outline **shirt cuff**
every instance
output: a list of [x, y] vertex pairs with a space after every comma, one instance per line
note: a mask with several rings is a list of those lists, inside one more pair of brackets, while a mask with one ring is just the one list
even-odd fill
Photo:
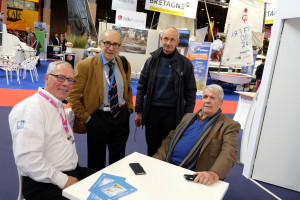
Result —
[[85, 124], [87, 124], [91, 118], [91, 116], [89, 116], [89, 117], [85, 122]]
[[56, 171], [53, 176], [52, 182], [60, 188], [63, 189], [63, 188], [66, 184], [68, 180], [68, 175], [65, 174], [59, 171]]

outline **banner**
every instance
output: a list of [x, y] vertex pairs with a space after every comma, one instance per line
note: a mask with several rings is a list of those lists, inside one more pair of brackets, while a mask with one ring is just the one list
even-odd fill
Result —
[[222, 60], [222, 64], [233, 68], [234, 67], [248, 66], [253, 65], [253, 53], [252, 46], [251, 27], [249, 21], [248, 15], [247, 14], [248, 10], [246, 7], [245, 9], [241, 11], [239, 15], [237, 17], [229, 27], [227, 36], [223, 55]]
[[136, 11], [137, 5], [137, 0], [112, 0], [112, 5], [111, 9], [114, 10], [123, 9], [125, 10]]
[[46, 23], [42, 22], [36, 22], [35, 20], [34, 25], [34, 29], [37, 30], [45, 31], [46, 29]]
[[276, 4], [271, 4], [267, 3], [266, 6], [265, 20], [265, 24], [273, 24], [276, 12]]
[[132, 28], [141, 29], [145, 29], [146, 24], [146, 20], [147, 14], [145, 13], [133, 12], [131, 11], [118, 9], [116, 12], [116, 16], [115, 23], [118, 27], [119, 26]]
[[241, 67], [241, 73], [245, 73], [251, 76], [253, 76], [254, 68], [258, 52], [257, 51], [253, 51], [253, 65], [251, 66], [245, 66]]
[[188, 53], [188, 57], [189, 59], [192, 63], [194, 67], [194, 72], [196, 81], [197, 91], [197, 96], [201, 96], [206, 85], [208, 71], [208, 67], [211, 49], [211, 43], [207, 42], [190, 41], [190, 43]]
[[45, 31], [41, 31], [35, 30], [34, 32], [38, 41], [41, 43], [42, 47], [41, 49], [40, 47], [40, 52], [45, 52]]
[[195, 19], [196, 17], [197, 10], [198, 4], [198, 0], [146, 0], [145, 9], [148, 10], [165, 13], [169, 14], [176, 15], [184, 17], [193, 18]]

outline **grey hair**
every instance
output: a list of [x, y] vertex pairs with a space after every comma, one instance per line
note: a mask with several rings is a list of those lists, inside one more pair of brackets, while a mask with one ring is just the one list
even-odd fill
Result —
[[103, 40], [104, 36], [107, 32], [114, 32], [118, 34], [120, 39], [120, 43], [121, 41], [121, 36], [119, 32], [113, 29], [108, 29], [110, 30], [107, 30], [103, 32], [100, 33], [100, 41], [98, 42], [101, 42]]
[[170, 28], [174, 29], [177, 33], [178, 37], [177, 39], [179, 39], [180, 34], [179, 33], [178, 29], [174, 26], [170, 25], [170, 26], [165, 27], [162, 32], [162, 36], [164, 32], [164, 31]]
[[218, 93], [219, 99], [219, 100], [223, 100], [224, 95], [224, 91], [223, 91], [222, 87], [216, 84], [211, 84], [213, 85], [207, 85], [204, 89], [204, 90], [206, 89], [213, 93], [217, 95], [216, 92]]
[[51, 62], [48, 66], [46, 74], [50, 74], [54, 72], [56, 69], [58, 65], [62, 65], [70, 67], [73, 69], [72, 65], [69, 63], [65, 61], [54, 61], [56, 62]]

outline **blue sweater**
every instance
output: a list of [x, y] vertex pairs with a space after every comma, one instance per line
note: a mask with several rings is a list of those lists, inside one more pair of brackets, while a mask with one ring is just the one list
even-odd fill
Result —
[[176, 107], [176, 103], [177, 101], [175, 91], [175, 71], [171, 66], [170, 64], [171, 58], [165, 56], [161, 56], [159, 62], [159, 64], [156, 76], [155, 87], [152, 96], [151, 104], [156, 106], [169, 107]]

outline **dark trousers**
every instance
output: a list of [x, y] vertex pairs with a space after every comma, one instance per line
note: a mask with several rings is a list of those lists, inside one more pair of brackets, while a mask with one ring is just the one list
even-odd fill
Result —
[[148, 156], [153, 156], [161, 145], [163, 140], [168, 135], [170, 131], [175, 129], [176, 127], [176, 107], [163, 107], [150, 105], [149, 111], [145, 125], [146, 140], [148, 147]]
[[[51, 183], [45, 183], [37, 182], [30, 178], [24, 175], [23, 180], [23, 188], [22, 192], [25, 199], [28, 200], [63, 200], [68, 199], [62, 196], [62, 190], [58, 186]], [[81, 180], [87, 177], [96, 172], [95, 170], [90, 169], [78, 166], [74, 170], [63, 172], [69, 176], [71, 176], [75, 177], [79, 180]]]
[[109, 165], [125, 157], [125, 150], [126, 144], [129, 134], [129, 118], [130, 114], [127, 108], [124, 108], [119, 110], [121, 111], [115, 119], [110, 112], [106, 112], [99, 110], [95, 111], [92, 115], [90, 120], [87, 124], [87, 135], [88, 157], [88, 167], [98, 171], [106, 167], [106, 149], [108, 146], [109, 156]]

